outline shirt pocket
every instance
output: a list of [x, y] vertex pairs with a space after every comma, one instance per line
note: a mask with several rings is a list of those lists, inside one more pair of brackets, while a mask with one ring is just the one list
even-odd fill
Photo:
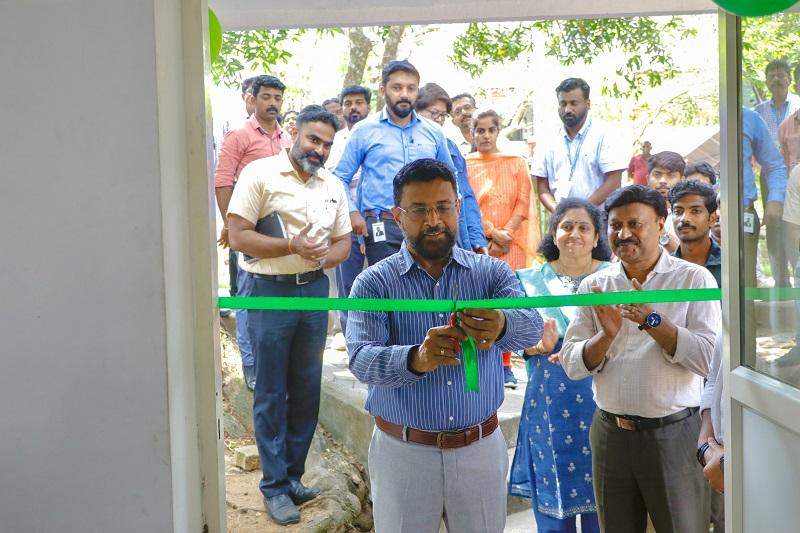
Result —
[[436, 144], [428, 141], [409, 143], [409, 154], [410, 158], [409, 161], [426, 158], [436, 159], [437, 151]]

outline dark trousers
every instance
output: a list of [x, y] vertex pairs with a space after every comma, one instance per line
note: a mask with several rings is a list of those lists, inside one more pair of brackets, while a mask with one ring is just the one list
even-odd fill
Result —
[[685, 419], [657, 429], [634, 431], [622, 429], [603, 419], [596, 411], [590, 430], [590, 442], [592, 452], [594, 487], [601, 530], [606, 533], [645, 533], [648, 513], [658, 533], [707, 533], [709, 528], [708, 497], [701, 468], [695, 458], [696, 445], [701, 423], [699, 415], [695, 414]]
[[[267, 497], [288, 493], [290, 480], [300, 480], [304, 472], [305, 462], [318, 419], [323, 351], [326, 339], [327, 311], [278, 311], [250, 310], [248, 318], [248, 327], [255, 357], [256, 382], [253, 403], [254, 429], [262, 467], [261, 492]], [[327, 275], [309, 284], [299, 286], [262, 279], [247, 275], [243, 293], [248, 296], [300, 297], [327, 297], [329, 288]]]
[[[361, 251], [361, 246], [357, 237], [352, 237], [351, 244], [351, 253], [347, 260], [343, 262], [336, 267], [336, 278], [337, 294], [339, 298], [348, 298], [354, 281], [357, 276], [364, 268], [365, 255]], [[339, 311], [342, 333], [346, 333], [347, 311]]]
[[238, 288], [238, 262], [237, 264], [238, 259], [237, 252], [232, 249], [229, 249], [229, 260], [228, 267], [229, 265], [230, 291], [230, 296], [234, 297], [237, 296]]
[[365, 244], [367, 261], [370, 266], [387, 257], [399, 252], [403, 239], [403, 235], [401, 229], [395, 221], [391, 219], [380, 219], [384, 224], [386, 240], [381, 242], [374, 242], [373, 226], [379, 219], [373, 216], [365, 218], [368, 231], [368, 235], [365, 240]]

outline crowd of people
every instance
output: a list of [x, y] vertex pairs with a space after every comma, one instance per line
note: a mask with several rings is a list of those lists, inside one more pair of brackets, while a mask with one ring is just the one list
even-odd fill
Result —
[[[591, 115], [590, 86], [580, 78], [567, 78], [554, 90], [562, 128], [541, 140], [531, 161], [505, 152], [501, 117], [492, 109], [478, 109], [472, 94], [451, 97], [440, 84], [426, 82], [409, 61], [391, 61], [383, 67], [379, 91], [386, 105], [371, 115], [372, 90], [356, 84], [320, 104], [282, 112], [284, 85], [276, 76], [260, 75], [241, 84], [248, 122], [225, 133], [215, 173], [216, 198], [224, 223], [218, 243], [230, 247], [231, 293], [244, 296], [327, 297], [332, 274], [339, 297], [462, 301], [513, 297], [720, 287], [719, 179], [714, 166], [642, 143], [642, 152], [629, 159], [610, 126]], [[538, 532], [584, 531], [644, 532], [648, 514], [659, 533], [721, 531], [724, 451], [720, 408], [721, 314], [719, 302], [676, 302], [512, 310], [465, 308], [449, 313], [340, 311], [352, 374], [369, 386], [366, 407], [377, 424], [368, 455], [376, 532], [437, 531], [443, 519], [450, 531], [503, 531], [507, 492], [531, 499]], [[255, 434], [262, 465], [261, 490], [269, 516], [281, 525], [300, 521], [298, 506], [320, 493], [300, 482], [317, 419], [328, 316], [326, 311], [237, 310], [236, 323], [245, 381], [252, 390]], [[792, 74], [787, 64], [774, 60], [765, 71], [773, 99], [744, 114], [744, 246], [755, 258], [760, 224], [754, 204], [762, 197], [774, 283], [787, 287], [800, 240], [800, 171], [791, 173], [788, 188], [786, 168], [800, 157], [800, 97], [786, 95]], [[517, 386], [510, 364], [514, 353], [524, 358], [528, 377], [510, 480], [507, 447], [496, 417], [506, 387]], [[760, 196], [754, 182], [753, 157], [761, 168]], [[547, 213], [546, 232], [540, 236], [538, 213]], [[622, 186], [623, 171], [634, 184]]]

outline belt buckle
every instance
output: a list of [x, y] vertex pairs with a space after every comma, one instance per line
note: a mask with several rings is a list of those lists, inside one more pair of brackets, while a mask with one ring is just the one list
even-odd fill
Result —
[[437, 448], [442, 449], [444, 448], [443, 438], [444, 438], [445, 433], [443, 432], [439, 432], [438, 434], [437, 432], [436, 444]]
[[632, 431], [636, 431], [636, 423], [634, 420], [626, 419], [615, 415], [615, 419], [617, 427], [625, 430]]
[[[308, 279], [310, 273], [309, 272], [305, 272], [303, 273], [299, 273], [295, 274], [296, 281], [296, 285], [304, 285], [310, 283], [311, 281], [312, 280]], [[307, 279], [306, 281], [303, 281], [303, 279]]]

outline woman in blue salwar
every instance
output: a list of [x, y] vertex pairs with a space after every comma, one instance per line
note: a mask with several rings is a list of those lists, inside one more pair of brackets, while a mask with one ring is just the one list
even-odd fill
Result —
[[[539, 533], [576, 532], [576, 516], [580, 520], [582, 533], [599, 532], [592, 482], [592, 464], [589, 443], [589, 427], [596, 407], [593, 398], [591, 377], [576, 382], [569, 379], [557, 360], [565, 332], [575, 308], [565, 307], [538, 309], [545, 319], [545, 334], [539, 343], [525, 351], [528, 380], [510, 481], [510, 494], [530, 498]], [[575, 293], [581, 281], [587, 276], [607, 266], [611, 255], [606, 239], [604, 213], [584, 199], [567, 198], [560, 202], [551, 218], [548, 232], [538, 249], [546, 261], [542, 265], [518, 271], [517, 275], [527, 296], [570, 295]]]

